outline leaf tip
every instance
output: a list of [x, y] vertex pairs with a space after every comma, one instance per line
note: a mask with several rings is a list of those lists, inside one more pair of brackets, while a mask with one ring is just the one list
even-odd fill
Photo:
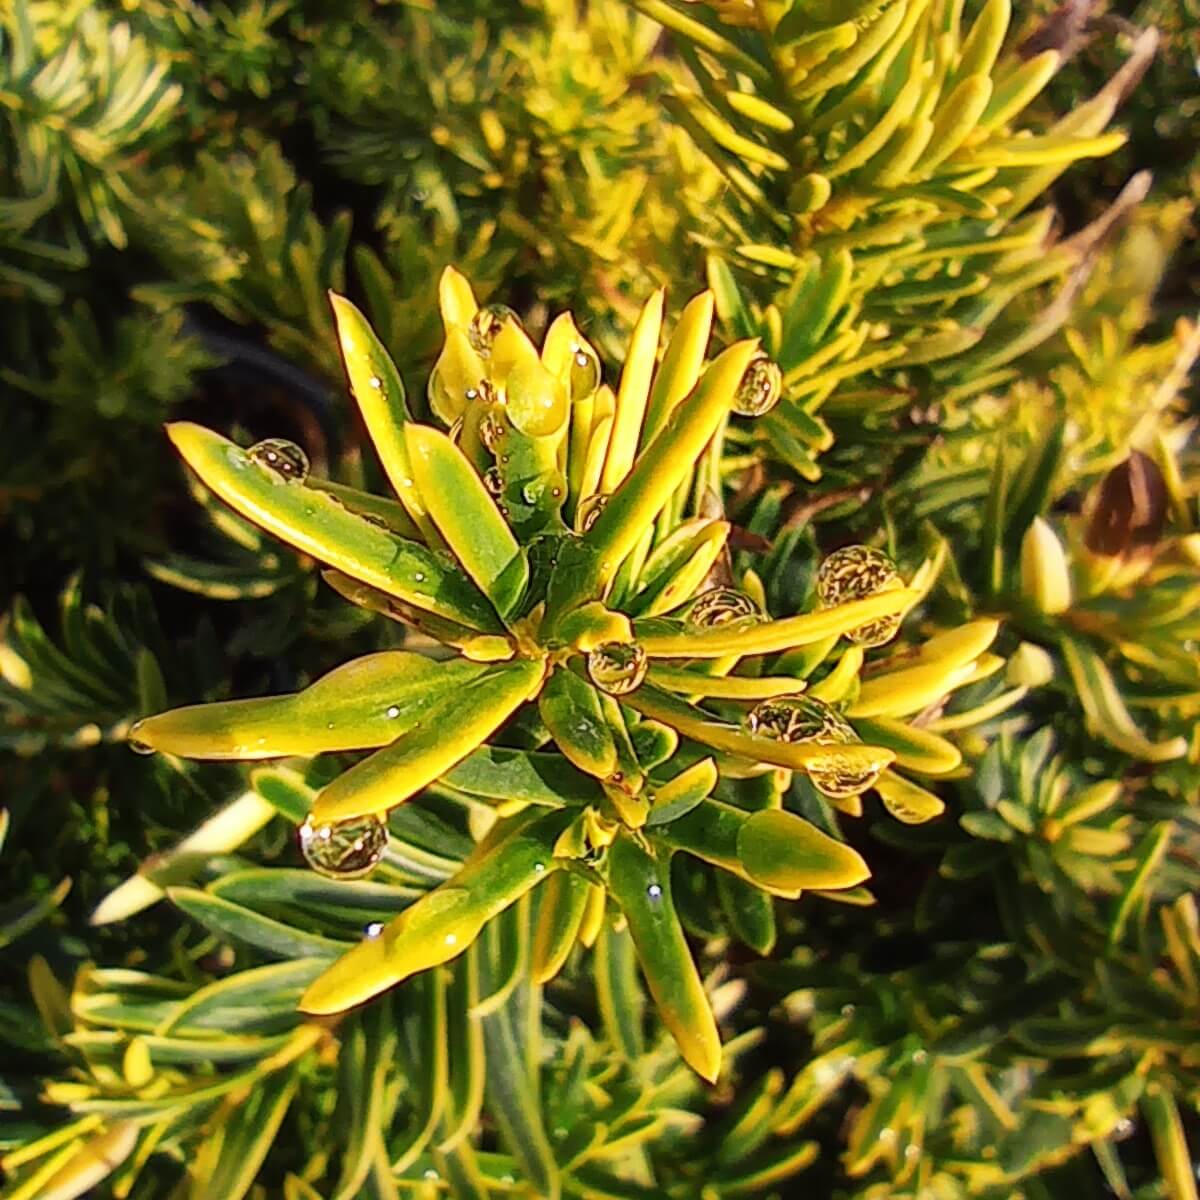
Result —
[[387, 953], [384, 938], [366, 940], [342, 955], [309, 985], [301, 996], [297, 1006], [299, 1011], [312, 1016], [328, 1016], [337, 1014], [364, 1002], [396, 982], [395, 972], [387, 972]]

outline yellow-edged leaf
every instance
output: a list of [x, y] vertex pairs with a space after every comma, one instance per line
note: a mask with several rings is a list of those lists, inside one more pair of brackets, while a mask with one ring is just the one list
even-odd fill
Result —
[[652, 444], [638, 458], [632, 470], [612, 495], [583, 541], [596, 553], [594, 571], [582, 573], [572, 589], [577, 592], [590, 592], [609, 580], [679, 485], [690, 473], [704, 448], [729, 412], [738, 385], [757, 348], [757, 342], [747, 341], [734, 344], [707, 368], [697, 386], [676, 408]]
[[312, 812], [313, 822], [323, 824], [365, 815], [385, 813], [437, 779], [486, 740], [524, 702], [536, 694], [544, 676], [543, 662], [523, 660], [487, 668], [471, 688], [434, 709], [422, 724], [350, 769], [318, 793]]
[[864, 741], [886, 747], [895, 753], [897, 766], [922, 774], [939, 775], [956, 770], [962, 763], [962, 754], [956, 745], [934, 733], [885, 717], [855, 718], [853, 724], [856, 731]]
[[591, 685], [566, 667], [559, 667], [548, 679], [539, 696], [539, 710], [542, 720], [561, 751], [574, 766], [600, 779], [606, 779], [617, 770], [617, 747], [612, 731], [601, 707], [599, 695]]
[[663, 317], [664, 291], [658, 288], [645, 303], [630, 338], [625, 362], [617, 392], [614, 422], [600, 482], [600, 491], [611, 493], [625, 478], [634, 462], [645, 416]]
[[654, 378], [641, 435], [641, 446], [647, 446], [653, 441], [674, 409], [693, 389], [700, 376], [710, 335], [714, 308], [714, 294], [707, 290], [690, 300], [681, 313]]
[[[793, 743], [752, 735], [738, 727], [723, 723], [700, 713], [692, 706], [658, 689], [645, 685], [621, 699], [626, 705], [675, 729], [683, 735], [712, 748], [757, 762], [763, 762], [803, 771], [827, 761], [830, 747], [810, 743]], [[866, 745], [839, 744], [836, 751], [848, 770], [878, 771], [895, 760], [894, 752], [885, 748]]]
[[402, 505], [428, 542], [436, 544], [419, 492], [413, 485], [404, 431], [411, 418], [407, 408], [404, 386], [394, 362], [360, 310], [343, 296], [330, 292], [342, 357], [351, 388], [385, 472]]
[[918, 712], [968, 681], [975, 671], [974, 662], [958, 666], [949, 666], [941, 662], [915, 666], [874, 677], [862, 683], [857, 700], [847, 708], [846, 715], [851, 718], [887, 716], [902, 717]]
[[915, 601], [915, 594], [907, 589], [899, 588], [833, 607], [797, 616], [737, 628], [721, 627], [658, 634], [654, 633], [638, 634], [638, 639], [650, 657], [722, 658], [726, 656], [773, 653], [819, 642], [829, 637], [846, 633], [866, 623], [904, 611]]
[[851, 847], [829, 836], [796, 814], [780, 809], [766, 809], [750, 815], [740, 829], [737, 839], [738, 856], [751, 880], [778, 889], [836, 889], [856, 886], [870, 877], [870, 871], [862, 857]]
[[428, 893], [387, 924], [378, 937], [367, 939], [342, 956], [309, 986], [300, 1001], [301, 1011], [319, 1014], [335, 1013], [355, 1005], [409, 977], [457, 957], [472, 944], [485, 924], [554, 871], [553, 845], [572, 814], [563, 812], [533, 819], [523, 816], [497, 826], [476, 848], [453, 879]]
[[489, 598], [502, 617], [509, 617], [522, 600], [529, 577], [529, 567], [522, 549], [471, 463], [446, 435], [425, 425], [409, 424], [405, 433], [412, 473], [432, 520], [469, 576]]
[[945, 809], [945, 803], [933, 793], [889, 770], [883, 772], [874, 785], [889, 813], [898, 820], [907, 824], [920, 824], [939, 816]]
[[627, 920], [642, 970], [659, 1012], [686, 1062], [707, 1081], [715, 1082], [721, 1065], [720, 1039], [712, 1009], [687, 944], [673, 904], [669, 858], [654, 859], [627, 834], [619, 833], [608, 853], [608, 886]]
[[503, 629], [489, 602], [472, 583], [423, 546], [401, 538], [344, 508], [333, 496], [294, 480], [281, 479], [274, 471], [255, 462], [248, 453], [220, 435], [187, 421], [167, 425], [167, 433], [189, 466], [208, 488], [244, 517], [279, 538], [350, 577], [422, 609], [482, 632], [501, 633]]

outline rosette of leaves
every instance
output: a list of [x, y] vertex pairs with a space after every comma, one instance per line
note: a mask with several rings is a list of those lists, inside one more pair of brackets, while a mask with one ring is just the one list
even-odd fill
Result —
[[1063, 329], [1028, 357], [1024, 376], [985, 390], [960, 403], [942, 438], [907, 477], [892, 484], [887, 495], [911, 517], [951, 515], [955, 523], [981, 516], [997, 457], [1015, 444], [1024, 452], [1044, 439], [1047, 411], [1055, 411], [1065, 420], [1064, 441], [1069, 456], [1072, 492], [1098, 482], [1103, 473], [1124, 460], [1132, 447], [1151, 454], [1160, 437], [1177, 451], [1185, 436], [1188, 376], [1200, 349], [1200, 334], [1194, 320], [1180, 317], [1167, 336], [1153, 337], [1152, 324], [1169, 263], [1192, 208], [1185, 200], [1156, 205], [1146, 202], [1129, 211], [1119, 234], [1102, 243], [1095, 273], [1082, 290]]
[[[1053, 730], [1042, 727], [1017, 751], [1010, 735], [993, 742], [979, 764], [975, 778], [975, 800], [959, 821], [975, 840], [950, 851], [941, 867], [944, 874], [958, 879], [988, 871], [999, 872], [1007, 861], [1019, 883], [1032, 882], [1069, 924], [1088, 906], [1088, 896], [1113, 896], [1122, 892], [1122, 868], [1127, 868], [1137, 828], [1132, 814], [1121, 804], [1122, 786], [1120, 779], [1089, 780], [1053, 755]], [[1019, 905], [1021, 886], [1012, 888], [1012, 903]], [[1045, 931], [1046, 915], [1043, 911], [1041, 927]]]
[[[139, 285], [136, 296], [154, 307], [169, 308], [184, 302], [205, 302], [232, 320], [262, 322], [271, 342], [295, 361], [335, 370], [332, 356], [321, 359], [332, 328], [323, 294], [328, 287], [344, 287], [346, 252], [351, 230], [350, 212], [340, 209], [324, 224], [313, 210], [311, 186], [300, 181], [278, 145], [250, 132], [237, 149], [202, 153], [186, 169], [167, 162], [154, 175], [155, 200], [138, 210], [138, 240], [153, 251], [170, 278]], [[197, 229], [186, 215], [198, 209], [207, 215]]]
[[[1192, 1036], [1197, 992], [1191, 966], [1200, 947], [1190, 886], [1195, 840], [1187, 808], [1136, 776], [1117, 777], [1123, 759], [1109, 753], [1110, 778], [1053, 753], [1053, 732], [1044, 728], [1027, 738], [1028, 716], [1015, 716], [960, 789], [965, 810], [957, 830], [947, 822], [914, 830], [882, 828], [887, 841], [907, 849], [903, 871], [922, 882], [915, 906], [890, 911], [844, 909], [824, 939], [843, 951], [836, 965], [815, 947], [795, 949], [787, 960], [752, 965], [750, 978], [783, 995], [783, 1007], [805, 1022], [814, 1050], [786, 1086], [770, 1121], [775, 1133], [794, 1134], [843, 1114], [840, 1163], [848, 1195], [871, 1200], [893, 1195], [1012, 1196], [1020, 1188], [1091, 1195], [1097, 1164], [1116, 1194], [1134, 1194], [1133, 1183], [1160, 1174], [1172, 1199], [1192, 1196], [1178, 1169], [1188, 1157], [1176, 1105], [1194, 1092], [1194, 1069], [1179, 1062]], [[1125, 1146], [1140, 1116], [1154, 1145]]]
[[[1124, 229], [1103, 248], [1093, 277], [1082, 291], [1069, 321], [1054, 340], [1041, 349], [1031, 364], [1052, 383], [1071, 422], [1071, 446], [1079, 475], [1095, 475], [1117, 464], [1132, 447], [1147, 451], [1159, 436], [1171, 439], [1187, 419], [1186, 387], [1200, 348], [1200, 334], [1194, 312], [1173, 318], [1168, 274], [1178, 271], [1177, 255], [1195, 205], [1187, 199], [1154, 204], [1148, 201], [1131, 213]], [[1022, 394], [1012, 388], [1012, 418], [1032, 433], [1050, 398], [1035, 380], [1026, 380]]]
[[[735, 336], [759, 335], [784, 372], [787, 401], [758, 428], [764, 450], [809, 479], [817, 475], [816, 457], [832, 443], [822, 418], [885, 428], [873, 450], [886, 456], [901, 429], [887, 427], [916, 405], [921, 412], [1014, 376], [1014, 362], [1060, 327], [1091, 266], [1098, 229], [1057, 242], [1052, 208], [1029, 209], [1074, 160], [1111, 153], [1125, 140], [1106, 126], [1154, 52], [1153, 30], [1136, 39], [1129, 58], [1096, 94], [1059, 119], [1028, 119], [1030, 107], [1065, 59], [1060, 48], [1025, 54], [1010, 33], [1010, 0], [987, 0], [967, 24], [962, 5], [944, 0], [873, 0], [845, 5], [779, 2], [738, 9], [672, 0], [639, 0], [638, 7], [668, 28], [692, 78], [665, 101], [669, 112], [728, 179], [730, 200], [717, 221], [707, 221], [707, 239], [720, 258], [734, 261], [763, 279], [737, 288], [729, 271], [718, 265], [720, 311]], [[859, 460], [848, 473], [859, 482], [874, 464]]]
[[[485, 22], [410, 7], [395, 13], [362, 4], [357, 19], [332, 34], [326, 21], [299, 34], [312, 42], [306, 99], [331, 162], [344, 177], [382, 189], [377, 219], [390, 243], [425, 242], [430, 228], [459, 240], [441, 256], [463, 266], [486, 295], [499, 275], [512, 287], [514, 266], [547, 302], [562, 300], [567, 290], [593, 341], [615, 351], [638, 306], [626, 296], [645, 297], [649, 277], [691, 277], [699, 260], [685, 214], [716, 202], [721, 177], [676, 128], [661, 122], [651, 64], [660, 28], [618, 0], [603, 0], [582, 9], [564, 0], [544, 0], [534, 5], [517, 5]], [[434, 314], [416, 304], [395, 344], [372, 310], [377, 330], [394, 353], [410, 354], [408, 328]], [[395, 58], [416, 46], [407, 72], [394, 71]], [[389, 261], [395, 275], [406, 282], [414, 276], [410, 267]], [[489, 248], [509, 265], [499, 268], [482, 253]]]
[[103, 605], [86, 601], [80, 577], [70, 581], [59, 597], [59, 637], [53, 638], [20, 595], [0, 618], [0, 746], [31, 758], [51, 748], [74, 749], [92, 747], [103, 742], [124, 743], [132, 720], [159, 707], [168, 699], [160, 662], [167, 659], [166, 641], [150, 598], [142, 588], [127, 586], [109, 592]]
[[[669, 860], [683, 850], [774, 896], [856, 885], [869, 873], [858, 853], [781, 806], [780, 773], [798, 772], [850, 812], [871, 786], [902, 819], [921, 820], [941, 810], [941, 800], [892, 769], [939, 775], [960, 765], [954, 744], [903, 720], [1000, 664], [987, 651], [997, 624], [980, 620], [864, 667], [865, 649], [895, 637], [901, 616], [932, 583], [934, 564], [921, 567], [909, 588], [883, 553], [847, 547], [822, 567], [817, 609], [770, 620], [753, 594], [710, 584], [730, 530], [726, 521], [697, 515], [730, 412], [769, 408], [778, 376], [752, 340], [734, 344], [705, 365], [713, 298], [705, 293], [687, 305], [656, 367], [663, 295], [644, 306], [615, 392], [603, 382], [599, 360], [566, 313], [551, 324], [539, 354], [510, 309], [478, 306], [465, 279], [448, 269], [440, 287], [446, 343], [428, 384], [432, 424], [413, 419], [398, 372], [357, 310], [340, 296], [332, 298], [347, 373], [397, 501], [309, 478], [302, 450], [274, 439], [245, 450], [191, 423], [170, 426], [172, 440], [207, 488], [244, 516], [328, 566], [325, 578], [348, 599], [402, 622], [452, 655], [386, 651], [348, 663], [296, 695], [178, 709], [140, 722], [131, 735], [141, 746], [187, 757], [245, 760], [379, 748], [321, 788], [300, 834], [310, 863], [337, 876], [369, 870], [387, 841], [385, 814], [430, 788], [485, 806], [474, 827], [482, 839], [458, 871], [328, 970], [303, 995], [308, 1012], [337, 1012], [464, 952], [488, 922], [540, 883], [549, 891], [537, 933], [536, 975], [550, 979], [610, 896], [627, 923], [651, 991], [684, 1056], [706, 1079], [716, 1077], [721, 1052], [715, 1023], [675, 911]], [[768, 779], [751, 800], [739, 797], [736, 780]], [[823, 663], [825, 671], [805, 696], [806, 678]]]
[[844, 1113], [838, 1190], [859, 1200], [927, 1194], [1000, 1200], [1019, 1194], [1091, 1194], [1097, 1164], [1116, 1158], [1114, 1143], [1129, 1135], [1144, 1082], [1133, 1065], [1136, 1054], [1116, 1062], [1099, 1050], [1082, 1068], [1071, 1035], [1086, 1043], [1103, 1018], [1057, 1017], [1081, 986], [1074, 974], [1043, 961], [1036, 970], [1003, 941], [981, 948], [965, 938], [941, 945], [937, 956], [902, 970], [880, 973], [854, 952], [838, 967], [812, 960], [775, 964], [768, 968], [776, 983], [794, 988], [787, 1003], [806, 1013], [815, 1048], [807, 1063], [790, 1078], [769, 1120], [774, 1134], [792, 1137]]
[[[5, 199], [0, 209], [0, 226], [10, 259], [0, 269], [5, 282], [53, 304], [59, 290], [37, 276], [47, 266], [78, 267], [87, 259], [77, 236], [79, 228], [120, 248], [128, 242], [123, 217], [139, 195], [128, 171], [135, 157], [172, 136], [168, 115], [177, 107], [183, 89], [171, 80], [168, 60], [123, 23], [110, 23], [101, 11], [91, 10], [60, 21], [55, 5], [47, 8], [19, 0], [7, 7], [0, 30], [5, 52], [0, 63], [0, 90], [5, 98], [5, 118], [0, 137], [5, 163]], [[66, 210], [67, 239], [52, 230], [50, 240], [40, 235], [39, 220], [59, 206]]]
[[[501, 1195], [525, 1187], [541, 1197], [652, 1194], [629, 1183], [683, 1197], [742, 1195], [806, 1168], [817, 1154], [811, 1140], [774, 1134], [761, 1118], [780, 1098], [782, 1073], [774, 1070], [755, 1090], [753, 1102], [717, 1126], [703, 1120], [704, 1089], [663, 1030], [648, 1038], [629, 931], [609, 921], [595, 930], [599, 1014], [571, 982], [544, 996], [532, 970], [531, 910], [547, 896], [527, 895], [496, 918], [455, 962], [432, 968], [331, 1026], [296, 1010], [304, 990], [338, 953], [417, 900], [431, 880], [455, 872], [472, 847], [468, 836], [410, 806], [394, 815], [395, 838], [372, 880], [328, 880], [307, 871], [224, 858], [199, 886], [172, 886], [173, 901], [228, 948], [213, 955], [209, 936], [191, 945], [189, 966], [109, 970], [84, 965], [65, 989], [41, 961], [30, 968], [30, 985], [60, 1063], [35, 1106], [27, 1088], [12, 1092], [29, 1124], [0, 1153], [17, 1198], [77, 1195], [109, 1174], [115, 1195], [159, 1195], [175, 1181], [188, 1195], [240, 1199], [268, 1167], [288, 1198], [426, 1195], [432, 1183], [465, 1198]], [[270, 813], [301, 821], [315, 790], [292, 767], [256, 768], [248, 796]], [[713, 1009], [721, 1019], [741, 1000], [745, 984], [726, 979], [712, 987]], [[760, 1037], [750, 1029], [726, 1048], [725, 1070], [732, 1077]], [[336, 1088], [337, 1104], [313, 1102]]]
[[1086, 493], [1079, 516], [1053, 514], [1053, 500], [1071, 485], [1063, 454], [1065, 422], [1060, 419], [1044, 442], [1013, 461], [1005, 452], [993, 470], [988, 503], [989, 551], [981, 587], [1013, 613], [1012, 627], [1055, 657], [1034, 668], [1034, 682], [1046, 683], [1057, 673], [1080, 701], [1089, 731], [1129, 757], [1165, 764], [1184, 757], [1195, 731], [1198, 676], [1193, 649], [1200, 627], [1197, 622], [1198, 578], [1194, 507], [1181, 485], [1181, 458], [1160, 438], [1156, 457], [1135, 450]]

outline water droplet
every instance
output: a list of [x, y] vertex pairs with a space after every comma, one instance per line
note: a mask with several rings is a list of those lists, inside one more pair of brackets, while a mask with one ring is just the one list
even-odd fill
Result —
[[447, 414], [447, 419], [450, 419], [449, 414], [454, 414], [461, 410], [464, 399], [469, 399], [470, 388], [459, 391], [453, 390], [447, 382], [441, 364], [435, 366], [429, 378], [427, 390], [430, 404], [434, 411]]
[[423, 1172], [422, 1179], [432, 1182], [440, 1180], [440, 1176], [437, 1170], [431, 1167], [425, 1169]]
[[915, 1064], [920, 1065], [926, 1062], [928, 1057], [927, 1052], [923, 1049], [917, 1049], [912, 1056], [912, 1060]]
[[835, 710], [815, 697], [799, 695], [778, 697], [760, 702], [746, 716], [746, 726], [752, 734], [791, 743], [816, 742], [820, 744], [835, 744], [853, 741], [855, 737], [853, 730]]
[[335, 724], [332, 720], [326, 723], [326, 730], [332, 730], [335, 728]]
[[540, 862], [536, 862], [534, 865], [534, 869], [535, 873], [539, 874], [544, 873], [546, 868], [544, 863]]
[[532, 506], [536, 505], [542, 494], [543, 489], [540, 484], [532, 483], [522, 486], [522, 497], [525, 503]]
[[255, 444], [246, 452], [249, 459], [258, 465], [269, 470], [284, 480], [302, 482], [309, 474], [309, 460], [303, 449], [294, 443], [284, 439], [266, 439]]
[[621, 696], [633, 691], [644, 681], [647, 671], [647, 656], [641, 645], [636, 642], [614, 642], [602, 643], [587, 654], [586, 665], [588, 677], [596, 687], [610, 695]]
[[[882, 551], [863, 545], [851, 545], [838, 550], [823, 560], [817, 574], [816, 588], [821, 605], [826, 608], [904, 587], [904, 582], [891, 558]], [[901, 623], [901, 614], [894, 614], [865, 624], [845, 633], [848, 640], [866, 647], [880, 646], [895, 638]]]
[[846, 1017], [853, 1016], [856, 1010], [854, 1004], [849, 1003], [842, 1005], [841, 1014]]
[[585, 398], [595, 392], [601, 380], [601, 367], [598, 357], [593, 349], [585, 343], [573, 343], [571, 348], [572, 354], [569, 379], [571, 396], [573, 400]]
[[479, 426], [480, 441], [488, 452], [494, 456], [498, 454], [501, 445], [509, 430], [507, 422], [502, 414], [494, 410], [485, 414], [481, 420]]
[[485, 472], [482, 478], [485, 488], [491, 496], [500, 496], [504, 490], [504, 480], [498, 468], [492, 467]]
[[887, 1145], [894, 1144], [897, 1138], [897, 1134], [895, 1130], [891, 1128], [883, 1128], [878, 1135], [879, 1141]]
[[479, 308], [472, 318], [467, 331], [468, 339], [472, 347], [481, 358], [488, 359], [496, 338], [506, 322], [510, 320], [519, 325], [519, 320], [514, 310], [504, 304], [490, 304]]
[[445, 935], [444, 941], [446, 945], [451, 946], [457, 944], [458, 939], [456, 934], [449, 933]]
[[375, 390], [382, 390], [383, 382], [380, 376], [372, 375], [369, 380], [369, 386]]
[[736, 390], [732, 406], [734, 412], [741, 416], [753, 418], [763, 416], [776, 406], [782, 393], [782, 373], [780, 367], [764, 353], [754, 357], [746, 369]]
[[829, 748], [827, 754], [809, 763], [806, 769], [811, 783], [822, 794], [832, 798], [845, 798], [858, 795], [873, 785], [882, 768], [865, 766], [840, 751], [839, 747], [857, 744], [859, 740], [853, 729], [837, 711], [815, 697], [801, 695], [779, 697], [760, 702], [746, 715], [745, 725], [752, 734], [794, 744], [809, 743]]
[[826, 754], [808, 764], [807, 771], [811, 783], [822, 794], [833, 799], [846, 799], [860, 795], [875, 784], [882, 768], [868, 765], [832, 747]]
[[608, 502], [609, 496], [603, 493], [597, 493], [588, 497], [581, 502], [576, 513], [576, 529], [581, 533], [586, 533], [594, 526]]
[[1134, 1132], [1134, 1122], [1130, 1119], [1126, 1117], [1120, 1119], [1113, 1128], [1113, 1135], [1118, 1139], [1123, 1139], [1128, 1137]]
[[905, 1159], [910, 1162], [916, 1159], [919, 1155], [921, 1151], [919, 1146], [914, 1143], [910, 1143], [905, 1147], [904, 1154]]
[[387, 824], [376, 814], [316, 825], [310, 815], [299, 828], [299, 840], [301, 851], [307, 863], [314, 871], [329, 878], [350, 879], [364, 876], [380, 861], [387, 844]]
[[138, 739], [135, 735], [140, 721], [131, 728], [127, 743], [130, 749], [135, 753], [141, 755], [152, 755], [156, 752], [153, 746], [145, 742]]
[[390, 705], [386, 711], [386, 716], [390, 719], [396, 719], [400, 713], [400, 708], [396, 705]]
[[376, 940], [382, 933], [384, 926], [382, 922], [374, 921], [365, 926], [364, 931], [364, 937], [369, 940]]
[[647, 888], [647, 894], [650, 899], [656, 900], [662, 897], [662, 889], [660, 885], [656, 883], [652, 883]]
[[695, 628], [713, 628], [723, 626], [739, 626], [760, 623], [766, 618], [753, 599], [744, 593], [731, 588], [714, 588], [700, 594], [684, 611], [684, 619]]
[[423, 583], [426, 577], [423, 572], [415, 572], [414, 575], [414, 582], [419, 583]]

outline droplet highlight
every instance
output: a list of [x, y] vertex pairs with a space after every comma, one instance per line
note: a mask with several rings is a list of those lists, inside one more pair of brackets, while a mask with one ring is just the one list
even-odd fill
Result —
[[598, 356], [591, 346], [584, 343], [573, 343], [570, 350], [572, 354], [569, 377], [570, 391], [572, 400], [579, 400], [591, 395], [596, 391], [601, 380], [601, 367]]
[[741, 416], [755, 418], [763, 416], [775, 407], [781, 397], [783, 380], [781, 368], [765, 354], [759, 354], [753, 358], [743, 374], [735, 393], [732, 406], [734, 412]]
[[353, 879], [365, 876], [378, 864], [386, 848], [388, 836], [385, 820], [373, 815], [353, 818], [343, 821], [315, 824], [310, 814], [299, 828], [298, 835], [301, 852], [309, 866], [320, 875], [336, 879]]
[[254, 444], [247, 452], [247, 457], [253, 462], [265, 468], [283, 480], [290, 482], [302, 482], [307, 478], [310, 467], [309, 460], [304, 450], [293, 442], [283, 439], [267, 439]]
[[597, 688], [612, 696], [625, 695], [639, 687], [646, 677], [648, 662], [646, 652], [638, 642], [608, 642], [598, 646], [588, 653], [586, 663], [587, 676]]
[[[823, 559], [817, 574], [816, 589], [821, 605], [827, 608], [876, 595], [882, 592], [903, 588], [904, 582], [892, 559], [883, 551], [863, 545], [851, 545], [838, 550]], [[899, 630], [903, 614], [896, 613], [864, 624], [846, 633], [848, 640], [864, 647], [880, 646], [892, 640]]]

